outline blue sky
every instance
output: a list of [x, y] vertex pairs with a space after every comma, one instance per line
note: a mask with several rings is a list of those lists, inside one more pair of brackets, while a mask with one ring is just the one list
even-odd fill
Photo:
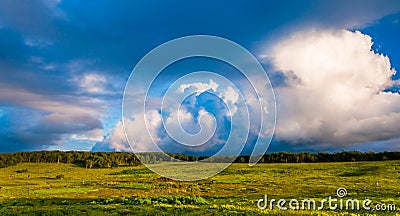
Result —
[[[333, 151], [342, 149], [368, 151], [400, 151], [400, 123], [399, 74], [394, 73], [400, 66], [400, 1], [227, 1], [223, 2], [205, 1], [196, 2], [184, 1], [78, 1], [44, 0], [34, 2], [5, 0], [0, 3], [0, 152], [28, 151], [54, 149], [71, 150], [118, 151], [128, 150], [121, 123], [122, 97], [125, 85], [133, 68], [146, 53], [164, 42], [183, 36], [202, 34], [223, 37], [238, 43], [250, 51], [263, 65], [274, 87], [277, 99], [277, 123], [276, 132], [269, 151]], [[246, 89], [246, 83], [237, 71], [227, 64], [208, 59], [197, 58], [179, 62], [167, 68], [154, 84], [150, 94], [156, 103], [173, 81], [189, 71], [202, 70], [216, 71], [237, 83], [242, 89]], [[195, 118], [202, 109], [214, 114], [218, 123], [218, 134], [210, 141], [209, 146], [196, 154], [211, 154], [223, 144], [232, 123], [224, 115], [225, 108], [221, 100], [205, 93], [191, 99], [196, 103], [186, 102], [187, 111]], [[162, 130], [155, 129], [165, 150], [173, 150], [175, 144], [167, 138]], [[256, 137], [253, 133], [244, 150], [249, 152]], [[187, 130], [197, 131], [198, 125], [189, 122]], [[182, 153], [194, 153], [183, 148]], [[210, 80], [204, 79], [201, 83], [206, 84]], [[143, 128], [138, 128], [137, 132], [143, 132]]]

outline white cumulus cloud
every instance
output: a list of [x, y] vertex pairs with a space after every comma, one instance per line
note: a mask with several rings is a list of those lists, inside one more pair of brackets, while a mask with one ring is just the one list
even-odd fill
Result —
[[[143, 152], [156, 151], [155, 144], [154, 146], [153, 141], [157, 143], [161, 139], [158, 137], [159, 129], [162, 125], [161, 116], [156, 109], [147, 111], [145, 116], [147, 125], [143, 121], [143, 113], [138, 113], [133, 115], [132, 118], [125, 119], [124, 123], [125, 123], [126, 134], [125, 136], [124, 125], [120, 120], [114, 127], [112, 133], [101, 142], [97, 143], [92, 149], [92, 151], [104, 151], [108, 150], [115, 151], [131, 151], [131, 147], [136, 152]], [[149, 133], [153, 136], [151, 137], [147, 134]], [[130, 139], [128, 144], [127, 137]]]
[[179, 92], [177, 93], [183, 93], [186, 89], [190, 88], [194, 88], [196, 92], [196, 95], [199, 95], [204, 92], [208, 90], [212, 90], [215, 92], [217, 91], [218, 85], [218, 84], [211, 79], [210, 78], [209, 83], [196, 82], [194, 83], [184, 84], [180, 85], [177, 91]]
[[228, 111], [227, 116], [232, 116], [236, 113], [238, 109], [236, 105], [234, 104], [237, 104], [239, 100], [239, 94], [233, 87], [229, 86], [224, 90], [224, 91], [219, 94], [219, 97], [226, 103], [230, 103], [231, 110]]
[[372, 47], [373, 43], [371, 37], [360, 32], [354, 32], [346, 30], [311, 30], [298, 32], [277, 44], [268, 56], [275, 70], [284, 74], [285, 78], [284, 84], [277, 86], [275, 92], [277, 97], [278, 111], [276, 134], [278, 140], [288, 141], [293, 144], [308, 143], [312, 148], [321, 149], [344, 147], [365, 142], [387, 140], [400, 136], [400, 94], [383, 91], [395, 83], [391, 78], [396, 71], [391, 68], [389, 57], [373, 52]]

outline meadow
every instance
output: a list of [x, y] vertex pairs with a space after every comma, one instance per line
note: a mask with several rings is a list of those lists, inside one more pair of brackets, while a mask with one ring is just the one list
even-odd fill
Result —
[[[96, 168], [90, 169], [72, 164], [60, 163], [24, 163], [8, 167], [0, 168], [0, 215], [400, 215], [400, 161], [380, 161], [376, 162], [303, 163], [261, 164], [251, 167], [244, 163], [235, 163], [219, 174], [211, 178], [193, 182], [173, 181], [155, 174], [142, 165], [136, 166], [122, 166], [110, 168]], [[262, 210], [257, 208], [257, 200], [264, 198], [265, 194], [274, 199], [310, 199], [321, 200], [330, 196], [337, 198], [336, 190], [341, 187], [346, 188], [348, 193], [345, 198], [369, 199], [373, 201], [369, 211], [343, 210], [280, 210], [276, 207], [272, 210], [268, 209]], [[398, 208], [394, 211], [379, 211], [373, 210], [378, 203], [395, 204]]]

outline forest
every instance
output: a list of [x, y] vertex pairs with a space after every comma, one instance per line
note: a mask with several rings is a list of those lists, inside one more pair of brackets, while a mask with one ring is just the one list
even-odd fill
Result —
[[[187, 161], [200, 161], [208, 157], [203, 156], [199, 157], [181, 154], [168, 154], [174, 158], [172, 159], [163, 153], [145, 153], [135, 154], [127, 152], [97, 152], [75, 151], [37, 151], [33, 152], [21, 152], [0, 154], [0, 167], [5, 167], [25, 163], [66, 163], [75, 164], [82, 167], [91, 168], [104, 168], [122, 166], [135, 166], [140, 165], [142, 160], [145, 163], [157, 163], [169, 161], [176, 161], [180, 160]], [[330, 153], [308, 153], [310, 152], [294, 153], [283, 152], [264, 154], [259, 163], [310, 163], [333, 162], [347, 162], [370, 161], [400, 160], [400, 152], [369, 152], [347, 151]], [[208, 160], [211, 162], [226, 162], [234, 160], [235, 163], [246, 163], [250, 160], [248, 155], [238, 156], [235, 160], [235, 156], [227, 156], [213, 157]]]

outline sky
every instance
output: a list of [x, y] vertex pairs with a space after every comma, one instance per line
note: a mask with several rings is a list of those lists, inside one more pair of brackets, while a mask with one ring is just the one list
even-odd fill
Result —
[[[152, 151], [148, 144], [156, 140], [165, 151], [201, 155], [213, 154], [224, 145], [229, 136], [228, 132], [235, 129], [231, 118], [241, 117], [243, 109], [239, 92], [247, 99], [248, 82], [233, 66], [217, 60], [198, 57], [182, 60], [167, 67], [154, 82], [149, 92], [149, 108], [146, 113], [151, 128], [147, 128], [137, 119], [144, 114], [132, 111], [130, 119], [123, 120], [122, 109], [124, 89], [134, 67], [149, 51], [170, 40], [191, 35], [211, 35], [228, 39], [244, 47], [252, 53], [262, 65], [271, 81], [276, 99], [276, 124], [269, 152], [334, 151], [347, 150], [370, 151], [400, 151], [400, 74], [395, 72], [400, 69], [400, 2], [375, 0], [259, 1], [154, 1], [74, 1], [52, 0], [24, 1], [2, 0], [0, 4], [0, 152], [51, 150], [130, 151], [124, 131], [124, 125], [132, 129], [131, 136], [136, 139], [129, 144], [143, 151]], [[214, 77], [203, 76], [196, 80], [186, 80], [178, 86], [183, 92], [190, 89], [198, 93], [186, 98], [179, 112], [162, 113], [157, 107], [170, 86], [179, 78], [198, 70], [215, 71], [235, 83], [240, 89], [233, 89], [227, 84]], [[198, 117], [202, 115], [210, 127], [216, 124], [216, 132], [203, 148], [195, 150], [188, 148], [177, 148], [175, 141], [167, 136], [163, 123], [175, 127], [179, 117], [185, 130], [192, 134], [199, 131]], [[260, 134], [253, 132], [252, 123], [243, 154], [249, 153]], [[141, 135], [148, 131], [154, 135], [153, 140]], [[227, 114], [227, 107], [239, 109], [235, 113]]]

